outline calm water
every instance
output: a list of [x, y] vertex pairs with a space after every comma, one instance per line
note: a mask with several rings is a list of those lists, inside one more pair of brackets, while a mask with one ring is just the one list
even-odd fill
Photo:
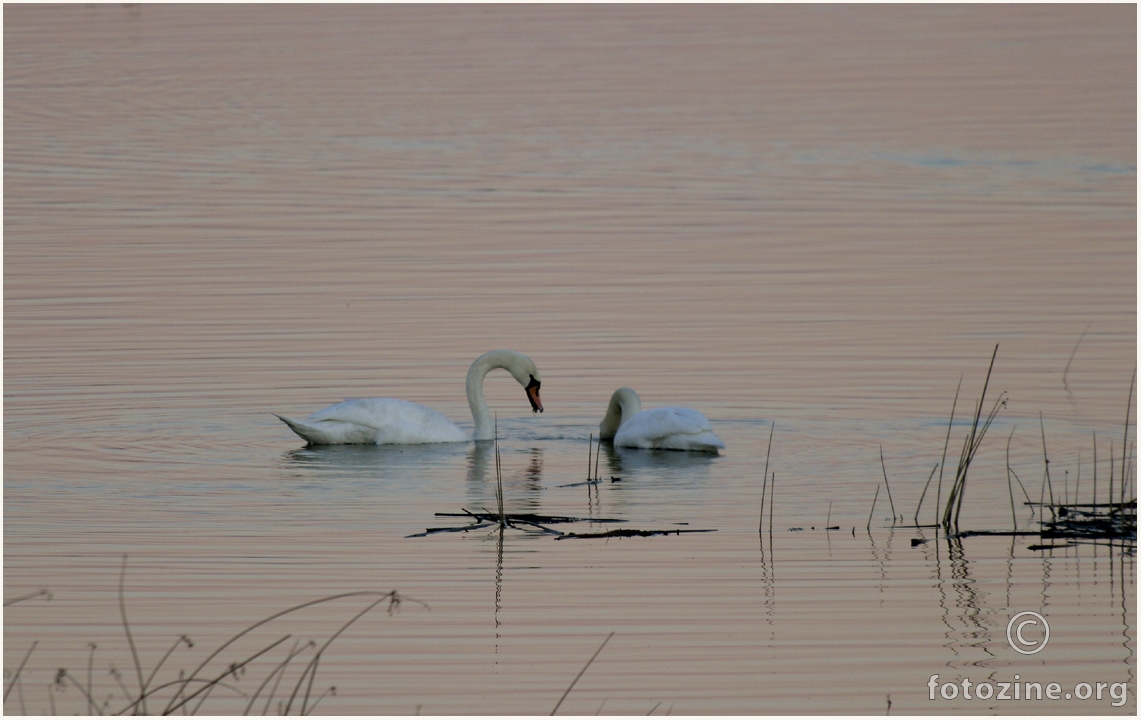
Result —
[[[910, 524], [926, 479], [941, 457], [956, 387], [962, 381], [949, 454], [955, 457], [996, 344], [1000, 345], [987, 399], [1008, 398], [977, 456], [962, 512], [966, 529], [1010, 529], [1006, 461], [1039, 500], [1045, 434], [1054, 493], [1092, 499], [1096, 434], [1098, 500], [1106, 501], [1111, 466], [1119, 481], [1136, 347], [1136, 10], [1133, 5], [976, 7], [4, 6], [4, 598], [50, 590], [4, 610], [6, 713], [90, 712], [77, 682], [115, 710], [138, 681], [119, 610], [119, 573], [126, 554], [125, 607], [145, 674], [184, 632], [195, 644], [175, 650], [150, 685], [171, 681], [245, 626], [294, 605], [341, 592], [395, 589], [418, 602], [366, 614], [322, 654], [313, 692], [319, 713], [548, 713], [609, 634], [614, 634], [559, 708], [565, 714], [972, 713], [1136, 713], [1136, 576], [1133, 550], [1085, 544], [1041, 552], [1036, 537], [947, 538], [893, 524], [883, 481], [886, 468], [895, 509]], [[307, 449], [271, 412], [300, 416], [349, 396], [393, 396], [426, 404], [471, 427], [462, 384], [471, 359], [497, 346], [526, 352], [542, 370], [545, 413], [535, 417], [506, 373], [488, 376], [487, 397], [498, 417], [507, 510], [584, 518], [569, 529], [715, 529], [666, 537], [557, 540], [516, 531], [410, 535], [462, 521], [434, 514], [494, 506], [494, 454], [484, 446]], [[646, 407], [677, 403], [702, 410], [728, 446], [720, 456], [604, 450], [598, 487], [585, 486], [588, 440], [618, 386], [637, 388]], [[298, 640], [324, 642], [370, 601], [356, 596], [279, 618], [219, 655], [204, 677], [289, 636], [200, 706], [202, 712], [237, 713]], [[928, 681], [953, 682], [1129, 683], [1125, 701], [930, 700]], [[1050, 621], [1050, 646], [1033, 657], [1015, 653], [1005, 639], [1009, 618], [1029, 609]], [[772, 424], [773, 525], [757, 536], [766, 449]], [[295, 685], [314, 650], [300, 646], [269, 709]], [[1033, 526], [1029, 507], [1017, 506], [1019, 527]], [[75, 678], [50, 691], [59, 667]], [[920, 522], [935, 519], [931, 489]]]

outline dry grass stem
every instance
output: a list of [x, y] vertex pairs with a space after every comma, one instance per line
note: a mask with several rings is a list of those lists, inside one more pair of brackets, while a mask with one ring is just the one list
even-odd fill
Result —
[[579, 680], [615, 633], [612, 630], [609, 634], [568, 687], [554, 707], [550, 714], [555, 715], [562, 703], [569, 694], [578, 680]]

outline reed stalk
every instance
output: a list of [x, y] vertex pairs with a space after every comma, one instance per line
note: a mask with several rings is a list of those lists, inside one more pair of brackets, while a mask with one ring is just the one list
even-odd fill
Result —
[[[501, 463], [501, 458], [498, 443], [497, 418], [497, 413], [495, 418], [494, 441], [494, 451], [497, 483], [496, 488], [496, 497], [498, 506], [499, 520], [499, 526], [501, 530], [506, 527], [506, 518], [504, 506], [504, 495], [502, 482]], [[588, 449], [588, 476], [589, 474], [589, 447]]]
[[1041, 411], [1040, 414], [1040, 424], [1042, 440], [1044, 461], [1045, 470], [1044, 475], [1044, 482], [1049, 491], [1050, 508], [1053, 518], [1056, 518], [1055, 502], [1049, 470], [1049, 461], [1047, 453], [1046, 442], [1044, 431], [1044, 423]]
[[38, 643], [36, 639], [31, 645], [13, 675], [3, 693], [3, 701], [6, 702], [9, 695], [19, 680], [22, 672], [27, 662]]
[[[98, 646], [94, 643], [89, 643], [89, 654], [87, 670], [87, 688], [92, 689], [94, 685], [93, 678], [94, 653]], [[89, 697], [88, 714], [90, 715], [95, 714], [95, 705]]]
[[870, 533], [870, 527], [874, 513], [875, 506], [878, 499], [879, 484], [877, 484], [876, 490], [870, 512], [866, 528]]
[[[1136, 379], [1136, 368], [1131, 381], [1128, 399], [1125, 423], [1123, 443], [1122, 466], [1120, 498], [1120, 503], [1124, 505], [1125, 499], [1125, 491], [1127, 463], [1129, 448], [1129, 429], [1132, 406], [1132, 400]], [[1110, 501], [1112, 504], [1112, 491]]]
[[[296, 640], [285, 659], [280, 663], [269, 673], [251, 696], [244, 710], [243, 715], [249, 715], [254, 705], [261, 693], [270, 682], [277, 679], [268, 696], [262, 714], [266, 714], [286, 669], [293, 659], [300, 654], [298, 647], [300, 641]], [[315, 646], [315, 642], [311, 641], [301, 650]]]
[[1017, 532], [1017, 519], [1011, 479], [1010, 450], [1010, 444], [1016, 427], [1011, 431], [1006, 448], [1006, 461], [1008, 489], [1010, 500], [1012, 515], [1013, 530]]
[[52, 599], [52, 593], [46, 589], [40, 589], [40, 590], [3, 601], [3, 607], [8, 607], [20, 602], [38, 597], [44, 597], [48, 600]]
[[928, 490], [935, 473], [939, 468], [939, 464], [935, 464], [926, 482], [917, 506], [913, 519], [916, 527], [919, 527], [918, 516], [920, 512], [922, 503]]
[[1095, 506], [1097, 502], [1097, 450], [1096, 431], [1093, 431], [1093, 480], [1092, 501]]
[[1081, 467], [1081, 451], [1079, 447], [1077, 458], [1077, 466], [1075, 488], [1075, 503], [1080, 503], [1080, 489]]
[[[234, 635], [213, 651], [188, 675], [160, 687], [178, 686], [179, 690], [164, 709], [164, 714], [168, 714], [178, 707], [182, 706], [197, 693], [180, 701], [178, 699], [188, 686], [194, 683], [210, 682], [198, 679], [198, 675], [203, 671], [205, 667], [227, 648], [246, 635], [276, 619], [313, 606], [351, 597], [378, 596], [382, 599], [388, 599], [391, 604], [397, 604], [404, 599], [393, 591], [382, 593], [378, 591], [354, 591], [328, 596], [296, 605], [273, 614], [254, 623]], [[153, 686], [147, 693], [152, 694], [159, 688]], [[134, 702], [127, 710], [134, 708]]]
[[982, 412], [999, 345], [996, 344], [984, 383], [982, 392], [976, 406], [976, 410], [969, 435], [965, 439], [955, 477], [943, 514], [942, 525], [947, 533], [953, 525], [957, 530], [970, 465], [986, 433], [1001, 407], [1005, 405], [1005, 393], [1001, 394], [994, 404], [986, 419], [982, 422]]
[[[599, 470], [598, 472], [599, 461], [601, 453], [601, 445], [602, 441], [600, 436], [599, 444], [596, 448], [595, 453], [594, 480], [600, 481]], [[589, 447], [588, 449], [588, 458], [589, 456]]]
[[120, 609], [123, 626], [135, 666], [139, 685], [139, 695], [141, 702], [139, 709], [142, 714], [148, 714], [145, 700], [146, 694], [146, 683], [143, 677], [143, 673], [136, 646], [134, 642], [127, 617], [125, 602], [124, 588], [127, 563], [127, 555], [124, 555], [122, 565], [118, 592]]
[[588, 456], [587, 471], [586, 480], [588, 481], [592, 479], [591, 477], [592, 455], [593, 437], [592, 432], [588, 438]]
[[770, 428], [770, 436], [766, 453], [766, 460], [763, 474], [762, 493], [758, 531], [760, 534], [763, 530], [763, 525], [766, 493], [768, 478], [768, 471], [772, 440], [775, 429], [775, 421]]
[[945, 440], [945, 444], [942, 457], [939, 466], [939, 476], [937, 486], [937, 494], [935, 504], [936, 510], [935, 525], [939, 526], [939, 508], [942, 500], [941, 491], [945, 461], [956, 408], [958, 395], [961, 389], [962, 379], [962, 375], [957, 386]]
[[769, 491], [769, 532], [771, 538], [773, 530], [773, 517], [775, 502], [775, 471], [773, 471]]
[[572, 681], [552, 710], [550, 715], [554, 716], [564, 700], [569, 694], [575, 685], [616, 632], [612, 631], [610, 633], [580, 671], [576, 677]]
[[1113, 444], [1111, 440], [1110, 445], [1110, 463], [1111, 465], [1109, 479], [1109, 490], [1107, 499], [1110, 506], [1113, 502], [1113, 483], [1115, 472], [1114, 457]]
[[882, 443], [880, 446], [880, 452], [881, 466], [884, 478], [892, 514], [892, 526], [894, 527], [897, 517], [887, 477], [882, 448]]
[[1090, 324], [1086, 326], [1075, 345], [1069, 357], [1063, 372], [1062, 380], [1064, 389], [1069, 392], [1068, 384], [1066, 380], [1071, 364], [1082, 341], [1090, 328]]

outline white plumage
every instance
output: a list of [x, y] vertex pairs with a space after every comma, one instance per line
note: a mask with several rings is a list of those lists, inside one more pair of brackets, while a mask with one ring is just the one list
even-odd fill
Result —
[[389, 398], [349, 399], [317, 411], [301, 421], [278, 415], [296, 434], [314, 445], [343, 444], [412, 444], [458, 442], [473, 440], [488, 440], [494, 438], [494, 424], [483, 393], [483, 381], [489, 371], [499, 368], [506, 369], [525, 389], [534, 412], [542, 412], [543, 408], [539, 395], [540, 381], [539, 373], [534, 363], [524, 355], [510, 350], [495, 350], [484, 354], [473, 362], [467, 376], [466, 391], [475, 426], [474, 432], [471, 436], [442, 414], [429, 408], [403, 400]]
[[641, 400], [632, 388], [624, 387], [614, 391], [609, 403], [607, 413], [600, 425], [600, 439], [612, 441], [616, 446], [640, 448], [715, 452], [726, 446], [713, 432], [708, 420], [698, 411], [688, 408], [672, 406], [641, 410]]

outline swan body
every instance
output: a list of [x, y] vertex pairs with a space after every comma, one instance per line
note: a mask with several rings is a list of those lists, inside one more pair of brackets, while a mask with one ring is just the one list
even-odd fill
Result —
[[639, 396], [632, 388], [624, 387], [614, 391], [609, 403], [606, 416], [600, 424], [600, 439], [622, 447], [715, 452], [726, 446], [713, 432], [708, 420], [698, 411], [688, 408], [672, 406], [642, 410]]
[[524, 388], [534, 412], [543, 412], [539, 391], [541, 382], [537, 366], [527, 357], [511, 350], [495, 350], [484, 354], [472, 363], [467, 376], [466, 391], [475, 426], [473, 434], [469, 434], [439, 412], [411, 402], [391, 398], [349, 399], [322, 409], [301, 420], [276, 415], [302, 438], [314, 445], [341, 444], [411, 444], [457, 442], [494, 439], [494, 425], [483, 391], [483, 380], [492, 369], [507, 369]]

